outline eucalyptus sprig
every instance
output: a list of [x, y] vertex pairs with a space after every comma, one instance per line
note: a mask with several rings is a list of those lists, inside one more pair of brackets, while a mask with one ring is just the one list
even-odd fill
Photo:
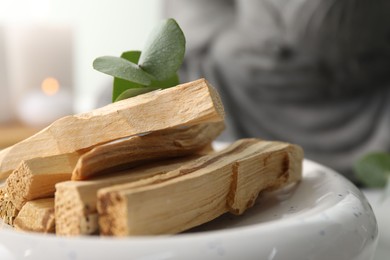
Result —
[[183, 61], [185, 52], [185, 37], [182, 30], [174, 19], [171, 18], [163, 21], [154, 28], [148, 38], [145, 47], [143, 51], [129, 51], [122, 53], [121, 57], [105, 56], [95, 59], [93, 63], [93, 68], [99, 71], [114, 77], [112, 101], [114, 102], [158, 89], [171, 87], [179, 84], [179, 78], [177, 73]]
[[366, 155], [361, 158], [354, 166], [355, 172], [357, 179], [361, 181], [364, 185], [370, 188], [384, 188], [384, 197], [390, 197], [390, 153], [382, 152], [374, 152]]

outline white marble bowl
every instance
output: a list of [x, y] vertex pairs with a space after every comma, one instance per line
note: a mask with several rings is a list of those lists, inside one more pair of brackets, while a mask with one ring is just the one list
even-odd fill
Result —
[[209, 223], [182, 234], [170, 236], [136, 237], [117, 239], [113, 238], [87, 237], [65, 238], [48, 235], [18, 232], [4, 226], [0, 230], [0, 259], [55, 259], [59, 260], [72, 259], [113, 259], [117, 260], [124, 259], [160, 260], [177, 259], [235, 259], [292, 260], [368, 260], [373, 258], [378, 239], [378, 230], [376, 220], [372, 210], [365, 197], [356, 187], [343, 177], [332, 170], [310, 161], [304, 160], [304, 178], [299, 184], [271, 193], [265, 194], [259, 198], [255, 206], [242, 216], [234, 216], [227, 214]]

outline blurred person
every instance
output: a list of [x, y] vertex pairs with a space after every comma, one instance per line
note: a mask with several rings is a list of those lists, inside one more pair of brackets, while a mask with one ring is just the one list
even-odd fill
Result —
[[226, 110], [228, 127], [221, 140], [228, 141], [248, 137], [287, 141], [301, 145], [305, 151], [305, 157], [319, 162], [335, 169], [353, 181], [352, 165], [360, 157], [370, 151], [390, 151], [390, 0], [369, 1], [363, 0], [178, 0], [166, 0], [165, 5], [165, 16], [176, 18], [186, 35], [187, 43], [186, 57], [181, 71], [181, 81], [188, 81], [204, 77], [219, 90]]

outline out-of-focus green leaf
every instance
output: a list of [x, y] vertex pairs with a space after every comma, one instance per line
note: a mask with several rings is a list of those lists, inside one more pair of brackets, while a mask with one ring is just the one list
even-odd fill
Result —
[[378, 152], [376, 153], [372, 153], [368, 154], [362, 158], [356, 163], [354, 167], [356, 176], [362, 183], [368, 187], [385, 187], [388, 179], [390, 175], [390, 153], [385, 153]]
[[[113, 88], [112, 97], [112, 101], [115, 102], [115, 101], [121, 93], [128, 89], [133, 88], [138, 88], [143, 87], [145, 86], [134, 82], [133, 82], [126, 80], [120, 78], [114, 77]], [[128, 51], [123, 53], [122, 52], [121, 58], [123, 58], [135, 64], [137, 64], [140, 56], [141, 55], [141, 51]]]
[[185, 37], [180, 27], [174, 19], [167, 19], [154, 28], [148, 39], [145, 47], [140, 57], [139, 64], [143, 70], [154, 76], [157, 81], [163, 81], [173, 76], [177, 72], [183, 61], [185, 52]]
[[179, 78], [177, 72], [183, 61], [185, 50], [185, 37], [180, 27], [174, 19], [166, 19], [153, 30], [148, 39], [145, 49], [142, 53], [139, 51], [130, 51], [122, 53], [121, 57], [103, 56], [94, 60], [93, 67], [99, 71], [109, 75], [114, 76], [113, 93], [112, 98], [113, 102], [158, 89], [168, 88], [179, 84]]
[[123, 58], [129, 61], [135, 63], [133, 64], [138, 64], [139, 59], [141, 54], [141, 51], [137, 50], [132, 50], [134, 51], [128, 51], [124, 52], [121, 54], [121, 58]]
[[163, 88], [167, 88], [175, 86], [179, 84], [179, 78], [178, 74], [176, 74], [170, 78], [167, 79], [163, 81], [152, 81], [151, 85], [149, 86], [154, 87]]
[[94, 60], [93, 64], [93, 68], [99, 71], [112, 76], [119, 78], [137, 83], [143, 85], [147, 85], [151, 84], [151, 76], [140, 68], [138, 65], [123, 58], [110, 56], [104, 56], [98, 58]]
[[119, 95], [115, 102], [125, 99], [133, 97], [146, 93], [157, 90], [160, 88], [147, 87], [143, 87], [141, 88], [133, 88], [126, 90]]

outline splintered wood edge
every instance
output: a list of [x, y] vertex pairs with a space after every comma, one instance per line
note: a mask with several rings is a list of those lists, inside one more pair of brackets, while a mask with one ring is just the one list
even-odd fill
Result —
[[[61, 118], [36, 134], [0, 152], [0, 175], [7, 176], [23, 160], [41, 156], [47, 156], [78, 151], [117, 139], [132, 135], [174, 127], [192, 125], [201, 123], [223, 121], [224, 117], [223, 107], [220, 98], [214, 88], [209, 85], [205, 79], [179, 85], [175, 87], [162, 90], [156, 93], [148, 93], [129, 99], [120, 101], [87, 113]], [[175, 104], [177, 110], [167, 107], [166, 120], [158, 120], [149, 124], [130, 115], [143, 114], [142, 112], [149, 111], [150, 117], [155, 118], [161, 114], [161, 107]], [[157, 104], [161, 104], [159, 109], [153, 108]], [[181, 106], [172, 100], [181, 101]], [[100, 131], [103, 127], [107, 131]], [[85, 127], [86, 123], [90, 127]], [[152, 109], [148, 110], [149, 105]], [[180, 115], [179, 117], [172, 115]]]
[[126, 166], [126, 168], [137, 166], [151, 161], [189, 155], [198, 151], [205, 152], [204, 148], [210, 144], [223, 130], [225, 126], [223, 122], [216, 122], [214, 123], [207, 123], [181, 128], [167, 129], [153, 132], [144, 136], [133, 136], [125, 140], [101, 145], [94, 148], [80, 157], [72, 173], [72, 180], [84, 180], [97, 175], [108, 174], [117, 168]]
[[[290, 144], [278, 142], [274, 142], [274, 148], [260, 154], [249, 156], [241, 160], [236, 161], [233, 165], [233, 178], [231, 190], [227, 200], [230, 212], [237, 215], [241, 215], [249, 208], [253, 206], [257, 198], [261, 192], [277, 189], [288, 185], [291, 183], [299, 181], [302, 177], [303, 150], [298, 146]], [[262, 164], [262, 168], [255, 165], [256, 161]], [[251, 171], [251, 175], [246, 173]]]
[[193, 155], [179, 158], [159, 161], [146, 165], [123, 171], [110, 175], [101, 176], [92, 180], [78, 181], [67, 181], [56, 184], [55, 205], [55, 211], [57, 226], [56, 234], [65, 236], [95, 234], [98, 230], [97, 197], [97, 193], [98, 189], [120, 183], [129, 182], [133, 182], [156, 175], [160, 175], [167, 172], [180, 167], [181, 165], [189, 162], [199, 157], [201, 155]]
[[225, 117], [225, 112], [223, 104], [220, 96], [216, 89], [206, 80], [205, 79], [201, 79], [198, 81], [204, 81], [208, 87], [210, 92], [210, 95], [212, 99], [214, 105], [218, 114], [219, 114], [222, 119]]
[[[258, 140], [252, 139], [248, 139], [246, 140], [241, 140], [236, 142], [227, 148], [212, 155], [203, 157], [187, 164], [177, 170], [165, 174], [142, 180], [132, 183], [113, 186], [99, 190], [98, 193], [99, 202], [98, 200], [99, 222], [102, 234], [108, 235], [112, 234], [119, 235], [127, 235], [126, 227], [128, 222], [120, 219], [119, 219], [117, 214], [114, 214], [119, 206], [114, 203], [119, 202], [127, 208], [126, 198], [122, 195], [139, 191], [143, 191], [145, 189], [152, 189], [153, 185], [157, 185], [159, 184], [163, 185], [168, 182], [177, 180], [179, 176], [184, 177], [201, 169], [203, 169], [210, 164], [215, 162], [228, 155], [243, 151], [248, 145], [251, 146]], [[112, 226], [117, 227], [117, 230], [111, 230]], [[114, 202], [109, 200], [114, 199]], [[110, 209], [111, 206], [115, 209]], [[114, 195], [107, 195], [111, 193]]]
[[[118, 218], [122, 216], [122, 218], [127, 215], [125, 214], [127, 211], [120, 207], [127, 207], [127, 196], [130, 196], [139, 192], [149, 192], [158, 187], [166, 186], [187, 178], [192, 178], [191, 174], [193, 174], [199, 169], [203, 168], [207, 160], [206, 161], [191, 169], [187, 170], [187, 175], [182, 175], [178, 174], [172, 177], [167, 177], [166, 180], [157, 180], [148, 184], [146, 180], [139, 181], [139, 182], [126, 185], [119, 185], [99, 190], [98, 195], [99, 199], [98, 208], [100, 215], [99, 221], [102, 233], [106, 235], [128, 235], [127, 221]], [[257, 198], [258, 193], [265, 189], [273, 186], [277, 186], [281, 187], [284, 183], [288, 183], [289, 178], [284, 178], [284, 174], [289, 170], [282, 165], [280, 173], [277, 173], [277, 178], [273, 180], [273, 183], [257, 187], [256, 196]], [[253, 198], [250, 197], [244, 208], [239, 209], [241, 213], [254, 204], [250, 202]], [[274, 150], [275, 152], [279, 149], [288, 149], [293, 146], [284, 143], [280, 143], [279, 148]], [[225, 212], [231, 210], [236, 210], [229, 207], [228, 199], [229, 195], [226, 195], [226, 208]], [[287, 151], [283, 151], [281, 165], [286, 159]], [[228, 193], [228, 194], [236, 187], [229, 182], [230, 187]], [[239, 145], [229, 151], [232, 152], [237, 149], [240, 150], [240, 145]], [[297, 178], [293, 180], [299, 179], [300, 174], [294, 174]], [[230, 167], [234, 168], [235, 162], [232, 162]], [[256, 152], [257, 156], [261, 156], [261, 152]], [[268, 153], [273, 151], [273, 149], [269, 149]], [[215, 216], [220, 215], [217, 211]], [[173, 173], [168, 173], [168, 175]]]
[[57, 155], [45, 157], [38, 157], [23, 161], [19, 165], [6, 180], [5, 188], [10, 199], [19, 211], [27, 201], [42, 198], [54, 196], [55, 188], [55, 184], [59, 182], [65, 181], [70, 179], [72, 170], [78, 159], [78, 154], [64, 154], [62, 155]]

